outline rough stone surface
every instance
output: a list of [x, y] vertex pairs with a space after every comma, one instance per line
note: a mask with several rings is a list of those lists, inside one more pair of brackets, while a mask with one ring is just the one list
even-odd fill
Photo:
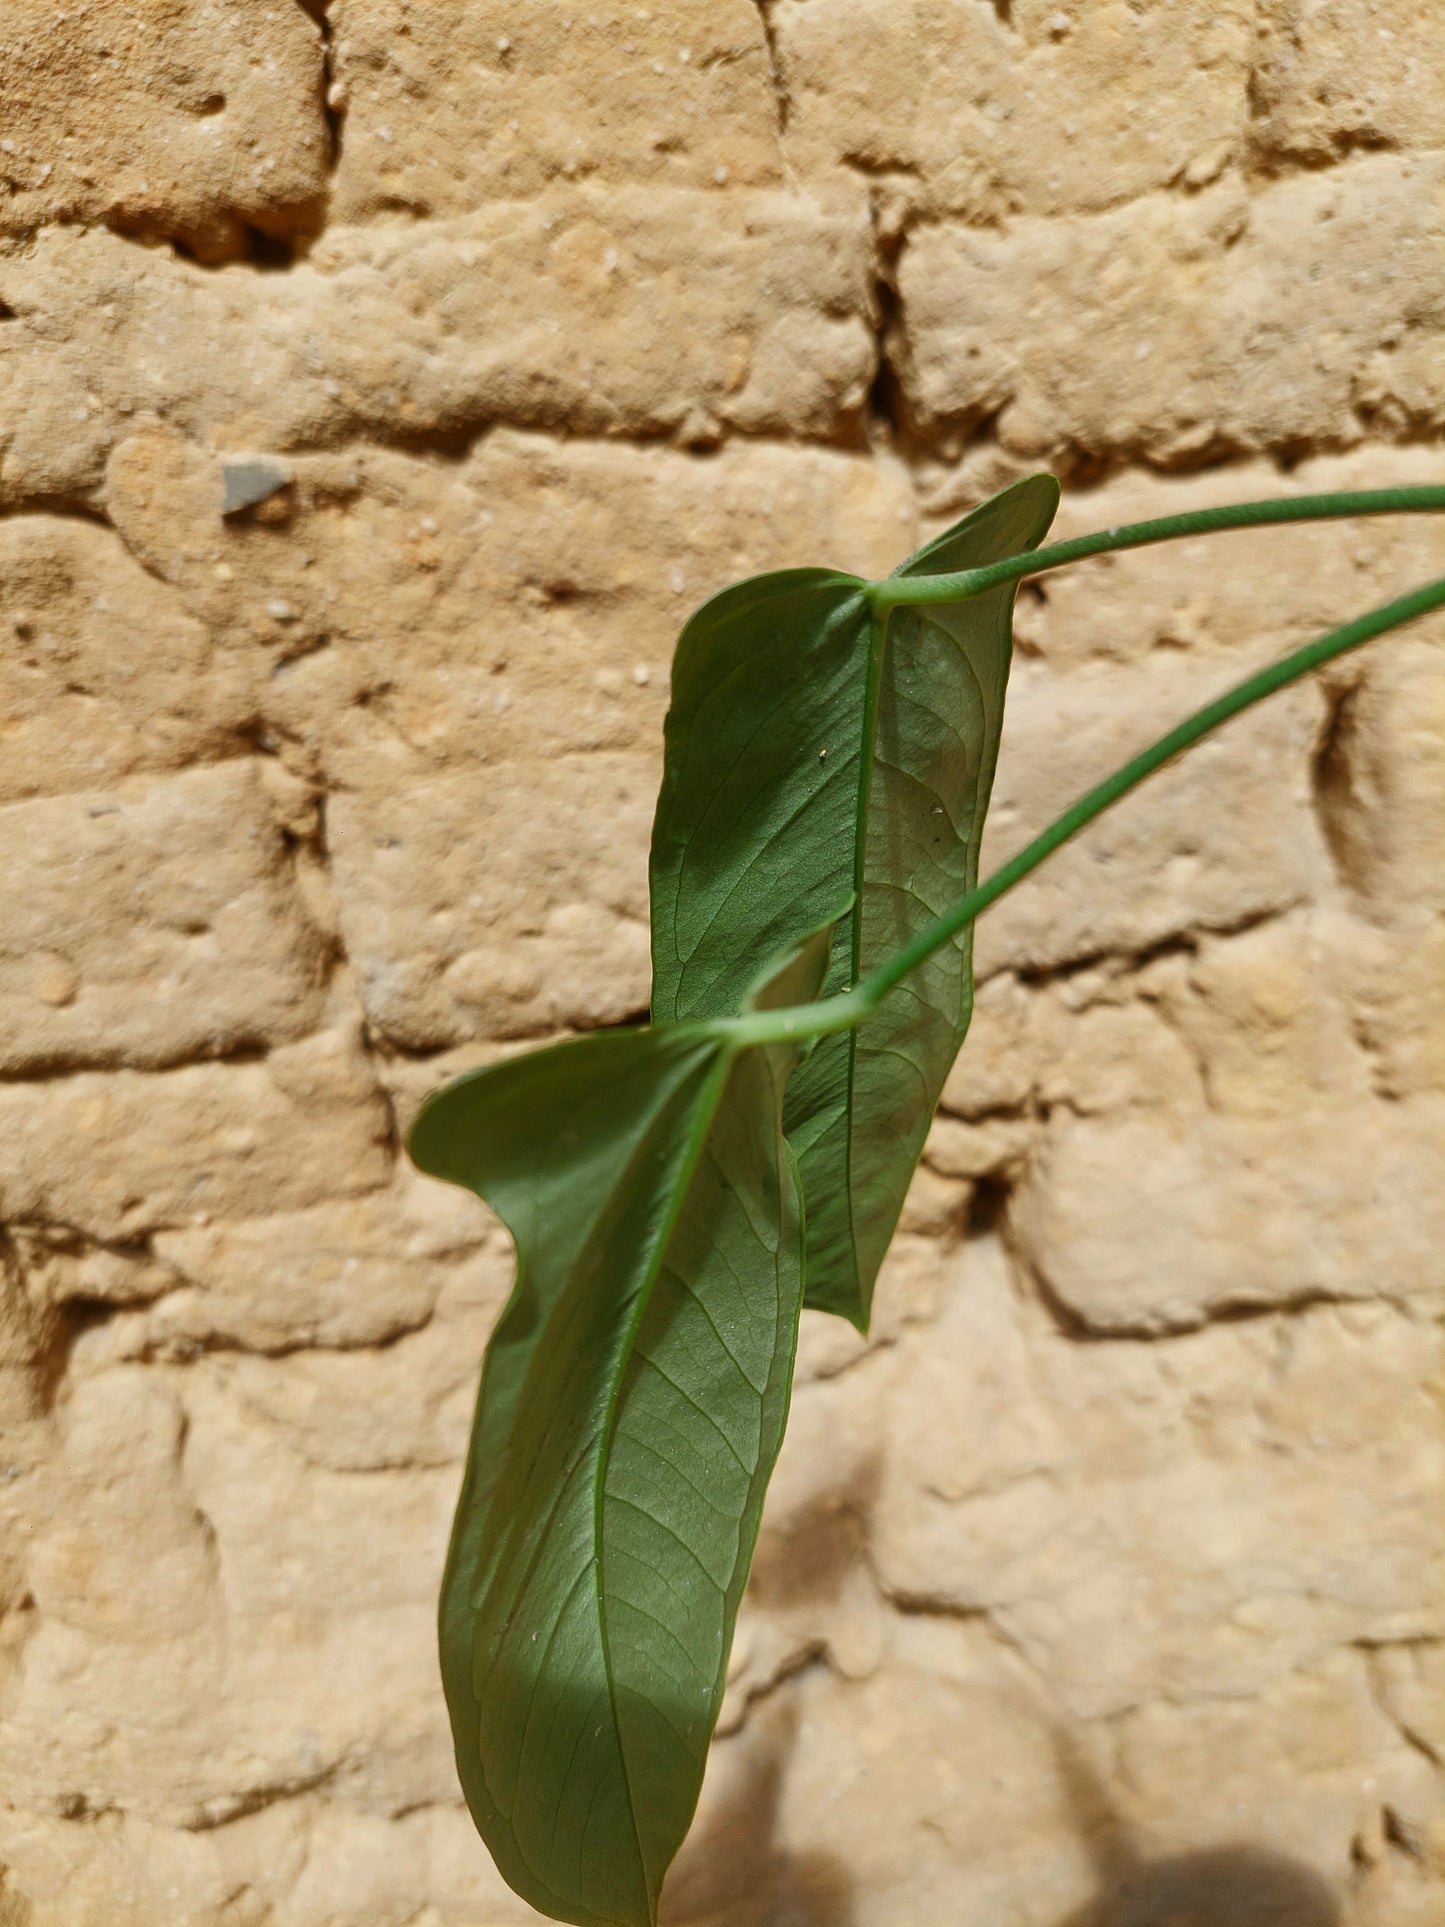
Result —
[[[1431, 434], [1445, 418], [1445, 215], [1441, 215], [1445, 161], [1383, 154], [1358, 158], [1339, 169], [1272, 180], [1254, 191], [1232, 173], [1193, 197], [1161, 193], [1097, 215], [1023, 218], [995, 231], [944, 223], [922, 228], [903, 253], [897, 275], [907, 339], [901, 353], [905, 394], [922, 425], [957, 434], [994, 417], [1002, 445], [1024, 457], [1146, 458], [1165, 465], [1262, 449], [1288, 456], [1316, 444], [1348, 448], [1364, 438], [1373, 417]], [[1312, 314], [1309, 347], [1301, 352], [1299, 316]]]
[[[1438, 480], [1445, 409], [1445, 13], [1429, 0], [657, 0], [343, 0], [81, 2], [0, 19], [0, 1409], [0, 1923], [5, 1927], [522, 1927], [458, 1800], [433, 1657], [434, 1600], [483, 1342], [511, 1286], [509, 1242], [470, 1200], [408, 1173], [399, 1140], [429, 1089], [532, 1040], [636, 1015], [647, 999], [645, 857], [673, 642], [688, 610], [740, 574], [819, 561], [878, 575], [990, 490], [1045, 461], [1066, 479], [1061, 535], [1250, 495]], [[664, 1901], [667, 1926], [1436, 1927], [1445, 1914], [1445, 868], [1445, 628], [1436, 617], [1235, 726], [1106, 819], [980, 926], [978, 1006], [884, 1271], [872, 1337], [811, 1315], [702, 1807]], [[1100, 560], [1027, 588], [987, 859], [1001, 860], [1115, 763], [1259, 662], [1445, 568], [1442, 527], [1424, 518], [1221, 537]]]
[[1020, 213], [1061, 214], [1098, 210], [1167, 186], [1201, 186], [1244, 157], [1255, 7], [1246, 0], [1177, 0], [1173, 6], [1130, 6], [1122, 0], [1017, 0], [995, 7], [990, 0], [774, 0], [769, 9], [787, 112], [788, 149], [809, 172], [883, 178], [912, 211], [989, 223]]
[[780, 184], [786, 172], [764, 20], [752, 0], [679, 0], [659, 10], [545, 0], [521, 10], [510, 0], [484, 0], [460, 13], [410, 0], [336, 0], [331, 10], [335, 83], [346, 109], [346, 138], [336, 178], [334, 211], [344, 221], [465, 213], [485, 202], [537, 194], [559, 177], [621, 184], [642, 181], [709, 189]]
[[282, 243], [317, 223], [328, 189], [331, 137], [323, 111], [323, 48], [319, 23], [298, 5], [230, 5], [204, 0], [130, 7], [117, 0], [89, 0], [66, 11], [20, 1], [0, 27], [0, 189], [0, 232], [19, 235], [53, 221], [103, 222], [136, 238], [178, 241], [206, 260], [226, 259], [246, 251], [249, 230]]

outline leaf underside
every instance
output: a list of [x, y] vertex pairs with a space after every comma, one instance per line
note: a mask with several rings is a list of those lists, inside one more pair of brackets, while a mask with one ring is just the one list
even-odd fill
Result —
[[[783, 1436], [803, 1296], [866, 1327], [874, 1280], [972, 1006], [971, 931], [929, 959], [855, 1032], [821, 1038], [800, 1063], [793, 1045], [738, 1046], [696, 1021], [803, 1002], [854, 984], [972, 886], [997, 749], [1011, 643], [1012, 586], [954, 607], [898, 609], [885, 629], [860, 578], [808, 569], [745, 582], [708, 603], [686, 627], [678, 651], [653, 849], [654, 1028], [584, 1037], [459, 1079], [425, 1106], [409, 1145], [420, 1169], [476, 1191], [514, 1234], [516, 1286], [488, 1349], [440, 1604], [442, 1669], [463, 1792], [503, 1877], [543, 1913], [587, 1927], [653, 1927], [663, 1878], [694, 1814], [768, 1479]], [[1007, 490], [906, 564], [903, 573], [948, 573], [1021, 552], [1042, 540], [1058, 498], [1050, 476]], [[756, 989], [760, 959], [790, 957]]]
[[[984, 818], [994, 775], [1011, 652], [1014, 584], [959, 604], [896, 609], [882, 634], [859, 579], [818, 569], [766, 575], [723, 592], [694, 615], [678, 643], [651, 867], [655, 1022], [714, 1016], [735, 1008], [739, 985], [758, 957], [787, 951], [847, 896], [854, 905], [838, 924], [826, 993], [848, 989], [976, 884]], [[799, 1159], [807, 1204], [806, 1302], [867, 1328], [872, 1292], [942, 1087], [966, 1033], [973, 1003], [971, 927], [900, 984], [860, 1030], [822, 1039], [791, 1078], [785, 1128]], [[1040, 474], [1005, 490], [906, 562], [899, 575], [946, 574], [1035, 548], [1052, 522], [1060, 493], [1054, 477]]]
[[[517, 1285], [489, 1346], [441, 1599], [442, 1670], [462, 1784], [473, 1816], [505, 1879], [532, 1904], [557, 1918], [594, 1927], [653, 1923], [662, 1878], [691, 1821], [721, 1697], [734, 1623], [789, 1402], [802, 1284], [801, 1202], [795, 1162], [782, 1133], [782, 1105], [791, 1047], [733, 1049], [687, 1026], [588, 1037], [498, 1065], [452, 1084], [423, 1110], [409, 1147], [421, 1170], [469, 1186], [499, 1213], [518, 1245]], [[773, 1008], [816, 996], [827, 960], [827, 932], [811, 938], [750, 1003]]]

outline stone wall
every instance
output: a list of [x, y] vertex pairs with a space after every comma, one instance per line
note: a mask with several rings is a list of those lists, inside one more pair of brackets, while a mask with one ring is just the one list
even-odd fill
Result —
[[[502, 1048], [635, 1015], [647, 1002], [645, 854], [673, 638], [690, 606], [741, 573], [816, 560], [877, 573], [992, 487], [1041, 464], [1065, 478], [1064, 531], [1255, 493], [1438, 477], [1445, 418], [1445, 11], [1436, 0], [162, 0], [0, 0], [0, 1804], [0, 1919], [9, 1927], [496, 1927], [533, 1919], [492, 1873], [457, 1798], [433, 1656], [432, 1606], [482, 1341], [510, 1282], [507, 1244], [472, 1201], [408, 1175], [398, 1136], [428, 1089]], [[768, 1514], [703, 1809], [669, 1894], [685, 1927], [1427, 1926], [1445, 1919], [1445, 1276], [1445, 626], [1437, 619], [1240, 723], [1111, 817], [980, 928], [984, 990], [887, 1272], [872, 1342], [808, 1318], [792, 1429]], [[1325, 625], [1445, 568], [1442, 531], [1419, 520], [1225, 538], [1093, 564], [1027, 592], [991, 841], [995, 857], [1201, 697]]]

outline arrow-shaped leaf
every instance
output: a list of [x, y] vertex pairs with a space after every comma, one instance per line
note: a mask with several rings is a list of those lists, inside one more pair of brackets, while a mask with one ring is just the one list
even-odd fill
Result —
[[[741, 1047], [698, 1024], [585, 1037], [462, 1078], [425, 1106], [410, 1141], [420, 1168], [473, 1189], [497, 1211], [517, 1241], [518, 1281], [489, 1349], [441, 1599], [442, 1669], [463, 1788], [476, 1823], [508, 1883], [541, 1910], [572, 1923], [645, 1927], [654, 1920], [662, 1878], [692, 1819], [722, 1691], [733, 1626], [788, 1408], [802, 1286], [801, 1204], [794, 1161], [782, 1133], [782, 1102], [792, 1045]], [[825, 931], [750, 1000], [757, 1010], [805, 1002], [819, 989], [828, 953]]]
[[[741, 977], [758, 958], [795, 944], [845, 892], [856, 906], [839, 925], [827, 990], [847, 989], [972, 887], [996, 760], [1010, 657], [1014, 583], [957, 604], [878, 612], [862, 580], [816, 569], [758, 577], [714, 597], [686, 625], [675, 657], [664, 776], [652, 841], [654, 1021], [717, 1015], [734, 1008]], [[807, 1302], [867, 1325], [873, 1288], [941, 1089], [966, 1032], [972, 1005], [971, 930], [965, 930], [891, 995], [861, 1030], [822, 1039], [790, 1083], [786, 1119], [807, 1196]], [[1049, 528], [1060, 494], [1054, 477], [1041, 474], [1008, 488], [908, 561], [899, 574], [946, 574], [1033, 549]]]

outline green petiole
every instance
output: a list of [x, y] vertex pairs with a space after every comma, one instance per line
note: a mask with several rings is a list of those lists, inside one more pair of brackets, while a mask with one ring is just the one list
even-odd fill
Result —
[[1102, 554], [1142, 547], [1186, 536], [1308, 521], [1339, 519], [1355, 516], [1445, 510], [1445, 486], [1426, 485], [1383, 490], [1325, 493], [1199, 510], [1099, 531], [958, 574], [887, 579], [869, 584], [866, 592], [877, 609], [967, 600], [992, 588]]
[[[991, 907], [1067, 841], [1177, 755], [1237, 715], [1309, 673], [1376, 638], [1445, 605], [1445, 578], [1438, 579], [1351, 621], [1249, 677], [1184, 720], [1077, 801], [1028, 845], [852, 990], [817, 1003], [716, 1021], [705, 1028], [739, 1047], [810, 1039], [858, 1027], [898, 983], [984, 911]], [[1030, 573], [1058, 551], [1042, 550], [1010, 562], [952, 577], [924, 579], [917, 587], [989, 577], [983, 588], [1004, 579]], [[1430, 495], [1439, 499], [1434, 504], [1411, 502], [1410, 507], [1445, 506], [1445, 490], [1390, 491], [1392, 497]], [[1084, 552], [1099, 553], [1098, 537], [1081, 539], [1097, 545]], [[1159, 528], [1164, 524], [1141, 524], [1140, 529]], [[1244, 526], [1237, 522], [1212, 526]]]

